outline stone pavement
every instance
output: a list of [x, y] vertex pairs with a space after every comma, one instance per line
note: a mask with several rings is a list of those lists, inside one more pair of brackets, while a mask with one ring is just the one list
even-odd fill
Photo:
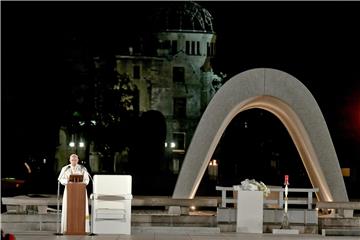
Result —
[[311, 240], [322, 239], [320, 240], [334, 239], [338, 240], [349, 239], [359, 240], [359, 236], [325, 236], [308, 234], [292, 235], [284, 235], [262, 234], [229, 233], [224, 233], [200, 234], [193, 233], [185, 234], [163, 233], [136, 233], [129, 235], [106, 235], [84, 236], [71, 236], [65, 235], [61, 236], [57, 236], [50, 232], [37, 232], [31, 233], [27, 232], [22, 233], [20, 232], [15, 234], [16, 240], [256, 240], [260, 239], [277, 240], [287, 239], [294, 240], [300, 239], [303, 240]]

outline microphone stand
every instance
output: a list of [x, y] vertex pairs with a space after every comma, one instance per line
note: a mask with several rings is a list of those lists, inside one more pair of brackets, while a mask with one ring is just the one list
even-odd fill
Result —
[[56, 220], [57, 232], [56, 231], [55, 235], [63, 235], [63, 233], [60, 233], [59, 230], [59, 212], [60, 196], [60, 183], [59, 179], [61, 179], [65, 172], [70, 166], [68, 166], [63, 172], [59, 178], [58, 177], [57, 186], [57, 222]]
[[57, 230], [55, 235], [63, 235], [63, 234], [59, 232], [59, 204], [60, 200], [59, 198], [60, 192], [59, 194], [60, 190], [60, 183], [58, 179], [57, 184], [58, 184], [57, 189], [57, 218], [56, 222]]
[[[93, 218], [94, 217], [93, 210], [94, 206], [92, 205], [94, 204], [93, 197], [94, 197], [93, 194], [90, 194], [91, 211], [90, 228], [90, 234], [89, 232], [88, 236], [94, 236], [98, 234], [93, 233], [93, 221], [94, 223]], [[83, 173], [84, 171], [89, 177], [91, 181], [92, 185], [92, 190], [94, 186], [92, 177], [91, 176], [84, 166], [82, 166]]]

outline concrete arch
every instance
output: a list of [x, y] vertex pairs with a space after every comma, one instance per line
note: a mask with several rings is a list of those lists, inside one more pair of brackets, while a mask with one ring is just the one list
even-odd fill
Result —
[[227, 126], [238, 113], [251, 108], [259, 108], [269, 111], [279, 118], [288, 131], [300, 155], [313, 187], [319, 187], [318, 199], [322, 201], [348, 201], [348, 198], [339, 163], [325, 120], [316, 101], [308, 89], [297, 79], [285, 72], [273, 69], [260, 68], [246, 71], [235, 76], [224, 84], [215, 95], [209, 104], [202, 117], [196, 130], [182, 166], [173, 194], [173, 198], [193, 198], [196, 192], [205, 171], [219, 141]]

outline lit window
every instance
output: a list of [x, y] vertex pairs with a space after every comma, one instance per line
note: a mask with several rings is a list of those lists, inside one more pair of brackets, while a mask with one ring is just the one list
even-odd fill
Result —
[[174, 132], [173, 135], [173, 141], [174, 141], [176, 145], [176, 149], [179, 150], [185, 150], [185, 146], [186, 136], [185, 132]]

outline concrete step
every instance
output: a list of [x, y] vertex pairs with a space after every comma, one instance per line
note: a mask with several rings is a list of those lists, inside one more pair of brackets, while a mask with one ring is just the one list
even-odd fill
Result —
[[[306, 224], [308, 225], [300, 224], [292, 224], [290, 225], [291, 229], [298, 229], [300, 234], [318, 234], [318, 226], [314, 224]], [[219, 223], [216, 225], [220, 228], [221, 232], [236, 232], [236, 223]], [[273, 228], [274, 229], [279, 229], [281, 226], [281, 224], [271, 223], [263, 223], [263, 232], [266, 233], [272, 233]]]
[[10, 222], [12, 223], [6, 222], [2, 222], [1, 225], [2, 229], [6, 232], [14, 232], [12, 233], [21, 232], [33, 232], [31, 231], [38, 232], [47, 231], [52, 232], [56, 232], [57, 230], [56, 223], [42, 223], [36, 222], [38, 223], [32, 222], [26, 222], [16, 223]]
[[131, 229], [132, 233], [153, 233], [182, 234], [216, 234], [220, 233], [220, 228], [216, 227], [179, 227], [159, 226], [147, 226], [149, 227], [143, 226], [133, 226]]
[[322, 229], [322, 231], [321, 231], [323, 236], [360, 236], [360, 228], [329, 228], [327, 229]]
[[147, 215], [132, 215], [132, 220], [131, 218], [132, 225], [138, 225], [151, 224], [152, 226], [157, 225], [192, 225], [198, 227], [214, 227], [217, 225], [216, 218], [215, 216], [190, 216], [186, 215], [182, 216], [170, 216], [172, 215], [167, 216]]
[[[208, 228], [217, 227], [216, 216], [192, 216], [154, 215], [132, 215], [131, 226], [142, 228], [153, 227], [157, 228], [162, 227], [185, 227]], [[57, 214], [36, 214], [32, 215], [26, 214], [1, 214], [1, 220], [2, 228], [9, 232], [48, 231], [56, 232], [58, 228], [57, 223], [58, 223], [60, 227], [60, 215], [57, 222]]]
[[352, 218], [319, 218], [319, 223], [318, 221], [319, 227], [320, 228], [333, 228], [352, 227], [359, 227], [360, 225], [360, 217], [354, 217]]
[[[318, 215], [316, 210], [300, 209], [290, 209], [288, 213], [288, 220], [290, 224], [318, 224]], [[264, 209], [263, 214], [263, 219], [264, 223], [280, 223], [283, 221], [284, 211], [283, 209]], [[237, 212], [236, 208], [217, 208], [217, 222], [236, 222], [236, 216]]]
[[[57, 227], [56, 222], [57, 224], [57, 214], [5, 214], [1, 214], [1, 222], [2, 228], [9, 232], [34, 231], [56, 231]], [[60, 225], [60, 215], [58, 219]]]
[[[131, 233], [160, 233], [183, 234], [188, 234], [192, 233], [201, 234], [207, 234], [220, 233], [220, 227], [193, 227], [187, 226], [189, 227], [183, 226], [131, 226]], [[2, 227], [5, 232], [15, 233], [25, 233], [48, 234], [50, 233], [55, 234], [57, 231], [55, 224], [50, 225], [44, 224], [42, 230], [34, 230], [35, 228], [39, 229], [39, 225], [33, 224], [28, 224], [21, 223], [16, 226], [9, 224], [3, 224]]]
[[359, 217], [356, 217], [352, 218], [319, 218], [319, 231], [322, 235], [327, 236], [360, 236], [360, 219]]

